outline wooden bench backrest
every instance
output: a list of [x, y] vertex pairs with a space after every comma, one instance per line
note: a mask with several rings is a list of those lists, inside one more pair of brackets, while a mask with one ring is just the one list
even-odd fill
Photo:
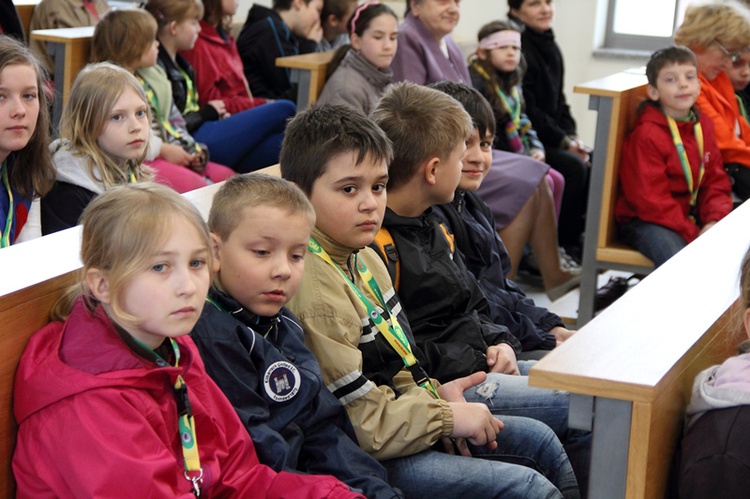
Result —
[[327, 67], [333, 57], [334, 51], [322, 52], [276, 58], [276, 66], [310, 72], [310, 85], [308, 99], [309, 105], [314, 104], [317, 100], [321, 93], [326, 80]]
[[595, 154], [606, 154], [606, 168], [602, 193], [602, 201], [599, 213], [599, 226], [597, 242], [597, 260], [647, 266], [654, 265], [645, 256], [623, 244], [620, 240], [614, 213], [619, 183], [619, 173], [622, 144], [632, 129], [637, 118], [638, 105], [646, 99], [646, 80], [644, 74], [625, 72], [575, 87], [575, 92], [609, 97], [613, 98], [610, 120], [610, 132], [605, 145], [597, 144]]
[[745, 203], [718, 224], [644, 279], [641, 283], [587, 324], [572, 338], [546, 356], [531, 370], [530, 383], [535, 386], [558, 389], [592, 396], [631, 401], [633, 405], [630, 436], [627, 498], [664, 498], [669, 470], [682, 426], [684, 412], [696, 373], [736, 353], [739, 335], [738, 274], [741, 261], [750, 244], [750, 203]]
[[[0, 319], [0, 471], [0, 498], [15, 498], [15, 483], [12, 472], [11, 463], [17, 428], [13, 413], [12, 397], [15, 372], [21, 355], [30, 335], [48, 323], [50, 309], [68, 287], [78, 281], [80, 265], [79, 253], [81, 228], [80, 226], [0, 250]], [[196, 205], [203, 217], [207, 219], [214, 193], [221, 187], [220, 183], [183, 194]], [[273, 165], [259, 171], [280, 177], [279, 165]]]

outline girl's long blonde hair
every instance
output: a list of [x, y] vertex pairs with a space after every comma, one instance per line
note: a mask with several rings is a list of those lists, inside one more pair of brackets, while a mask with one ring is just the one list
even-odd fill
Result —
[[[129, 182], [131, 172], [137, 181], [152, 179], [151, 169], [141, 164], [146, 155], [146, 148], [140, 157], [134, 160], [128, 160], [125, 165], [121, 165], [102, 151], [98, 145], [97, 140], [102, 133], [116, 102], [127, 89], [134, 90], [143, 101], [148, 112], [148, 102], [142, 87], [135, 77], [126, 70], [113, 64], [104, 62], [88, 65], [79, 74], [75, 81], [61, 119], [60, 136], [69, 141], [74, 154], [85, 158], [88, 175], [96, 181], [100, 181], [108, 188]], [[99, 175], [95, 174], [97, 167]]]
[[74, 285], [58, 302], [51, 312], [51, 320], [64, 320], [70, 313], [73, 303], [78, 296], [84, 295], [91, 310], [97, 305], [86, 283], [85, 277], [90, 269], [97, 269], [105, 273], [108, 279], [111, 300], [110, 305], [113, 314], [120, 325], [135, 325], [136, 318], [126, 314], [122, 308], [123, 295], [130, 280], [147, 267], [150, 260], [168, 238], [175, 217], [182, 218], [195, 228], [206, 246], [209, 270], [213, 268], [210, 236], [206, 225], [197, 209], [185, 198], [170, 188], [149, 181], [137, 184], [128, 184], [108, 190], [96, 197], [87, 207], [82, 215], [81, 270], [81, 283]]

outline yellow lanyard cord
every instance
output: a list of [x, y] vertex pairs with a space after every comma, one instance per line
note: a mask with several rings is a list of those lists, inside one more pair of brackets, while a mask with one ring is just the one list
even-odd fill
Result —
[[[705, 168], [703, 157], [704, 153], [704, 145], [702, 129], [699, 120], [695, 116], [694, 132], [698, 148], [699, 158], [700, 162], [697, 183], [695, 180], [679, 130], [675, 119], [670, 116], [666, 116], [674, 143], [679, 157], [690, 194], [690, 203], [691, 211], [695, 209], [697, 202], [698, 192], [704, 176]], [[689, 218], [694, 219], [694, 215], [692, 213]]]
[[346, 275], [314, 238], [309, 239], [308, 249], [313, 253], [337, 270], [357, 296], [367, 311], [370, 318], [383, 336], [402, 359], [403, 363], [410, 370], [416, 384], [425, 389], [436, 399], [440, 398], [431, 381], [419, 364], [412, 351], [408, 338], [397, 320], [388, 307], [377, 283], [372, 274], [362, 261], [358, 259], [356, 267], [359, 274], [371, 294], [376, 297], [384, 311], [388, 314], [390, 324], [386, 321], [372, 303]]

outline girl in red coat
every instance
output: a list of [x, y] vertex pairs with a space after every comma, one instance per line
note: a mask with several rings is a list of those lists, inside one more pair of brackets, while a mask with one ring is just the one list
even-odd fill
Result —
[[83, 282], [70, 299], [59, 302], [52, 314], [66, 322], [53, 322], [32, 336], [20, 361], [14, 388], [14, 411], [19, 427], [13, 465], [19, 497], [189, 497], [200, 494], [206, 497], [359, 497], [334, 477], [277, 473], [258, 462], [253, 444], [231, 405], [208, 376], [194, 344], [187, 335], [200, 317], [210, 283], [212, 263], [209, 234], [197, 210], [174, 191], [153, 183], [119, 186], [100, 195], [84, 211], [81, 252]]
[[616, 218], [625, 241], [652, 260], [656, 266], [660, 265], [730, 212], [732, 208], [731, 188], [728, 176], [724, 170], [719, 149], [714, 134], [713, 122], [704, 115], [700, 115], [694, 107], [700, 88], [696, 58], [690, 50], [684, 47], [669, 47], [653, 53], [645, 71], [649, 82], [647, 89], [649, 101], [645, 103], [634, 129], [623, 145], [620, 169], [620, 188], [616, 208]]

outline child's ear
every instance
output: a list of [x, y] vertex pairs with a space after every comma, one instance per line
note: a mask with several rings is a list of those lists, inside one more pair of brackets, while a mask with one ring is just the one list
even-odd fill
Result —
[[647, 95], [650, 100], [654, 101], [658, 101], [659, 99], [659, 93], [656, 87], [652, 86], [651, 84], [647, 85]]
[[292, 5], [292, 9], [295, 10], [299, 11], [300, 10], [305, 6], [305, 4], [304, 0], [293, 0]]
[[434, 157], [426, 161], [423, 165], [423, 172], [424, 180], [430, 185], [434, 185], [437, 181], [437, 170], [440, 163], [440, 158]]
[[176, 36], [176, 33], [177, 21], [171, 21], [167, 26], [168, 33], [173, 36]]
[[336, 28], [337, 27], [341, 24], [345, 24], [346, 20], [338, 18], [337, 16], [333, 14], [329, 14], [325, 19], [323, 26], [327, 26], [332, 28]]
[[478, 58], [479, 59], [483, 61], [487, 60], [488, 51], [485, 49], [481, 48], [477, 48], [476, 54]]
[[361, 50], [361, 38], [356, 33], [352, 33], [350, 36], [350, 40], [351, 48], [358, 51]]
[[221, 267], [220, 260], [221, 246], [223, 242], [219, 236], [212, 232], [210, 233], [211, 239], [211, 250], [213, 253], [214, 258], [213, 259], [214, 265], [213, 272], [218, 273]]
[[90, 268], [86, 274], [86, 282], [91, 292], [98, 301], [103, 304], [110, 304], [110, 294], [108, 278], [104, 272], [96, 268]]

